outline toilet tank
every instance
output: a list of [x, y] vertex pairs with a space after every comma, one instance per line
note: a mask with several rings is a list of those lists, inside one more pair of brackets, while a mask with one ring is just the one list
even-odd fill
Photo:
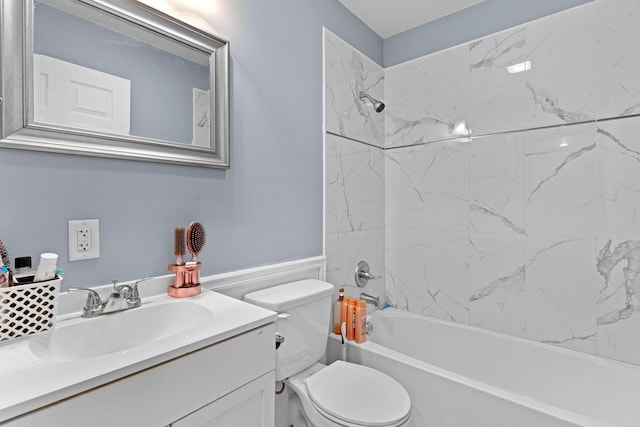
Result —
[[279, 314], [275, 330], [284, 336], [284, 341], [276, 351], [276, 380], [283, 380], [315, 364], [324, 356], [330, 327], [331, 302], [334, 289], [332, 284], [323, 281], [312, 279], [306, 279], [257, 291], [245, 295], [244, 301], [275, 311]]

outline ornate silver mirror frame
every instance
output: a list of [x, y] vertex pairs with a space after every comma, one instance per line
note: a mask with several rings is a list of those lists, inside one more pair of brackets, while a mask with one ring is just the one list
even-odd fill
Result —
[[[159, 138], [107, 132], [41, 122], [34, 120], [34, 54], [33, 46], [34, 0], [0, 0], [0, 147], [104, 157], [221, 168], [229, 167], [229, 82], [228, 78], [229, 42], [173, 18], [134, 0], [61, 0], [61, 5], [74, 3], [97, 10], [99, 15], [108, 14], [117, 18], [122, 26], [131, 26], [133, 32], [147, 31], [153, 37], [163, 37], [171, 44], [196, 52], [208, 60], [211, 96], [208, 103], [209, 133], [205, 138], [211, 142], [197, 145], [173, 142]], [[45, 0], [55, 5], [58, 0]]]

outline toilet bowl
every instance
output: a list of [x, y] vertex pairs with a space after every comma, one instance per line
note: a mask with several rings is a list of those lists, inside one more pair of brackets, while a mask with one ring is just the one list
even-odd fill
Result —
[[408, 393], [397, 381], [387, 375], [372, 368], [343, 361], [337, 361], [327, 366], [320, 364], [319, 360], [324, 356], [328, 337], [331, 305], [331, 298], [334, 292], [333, 285], [319, 280], [307, 279], [250, 293], [244, 296], [246, 301], [278, 312], [277, 328], [279, 343], [276, 350], [276, 381], [282, 381], [295, 393], [290, 413], [299, 418], [298, 401], [309, 427], [411, 427], [411, 402]]
[[327, 366], [318, 363], [304, 371], [285, 380], [285, 384], [295, 393], [303, 408], [309, 427], [409, 427], [411, 416], [411, 405], [409, 395], [399, 383], [387, 375], [368, 367], [341, 361], [337, 361]]

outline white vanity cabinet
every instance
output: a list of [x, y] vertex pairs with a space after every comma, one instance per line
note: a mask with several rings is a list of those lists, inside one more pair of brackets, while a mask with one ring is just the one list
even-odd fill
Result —
[[168, 427], [239, 427], [243, 426], [260, 427], [274, 427], [274, 391], [275, 373], [272, 371], [244, 386], [173, 423]]
[[263, 326], [216, 343], [82, 393], [8, 421], [5, 426], [12, 427], [40, 426], [145, 427], [173, 426], [177, 427], [206, 426], [229, 426], [274, 427], [274, 413], [275, 325], [270, 323]]

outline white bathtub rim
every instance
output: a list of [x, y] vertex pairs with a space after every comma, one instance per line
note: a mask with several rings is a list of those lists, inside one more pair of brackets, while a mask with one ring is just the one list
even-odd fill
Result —
[[[594, 415], [586, 415], [541, 401], [523, 394], [514, 392], [479, 381], [427, 362], [423, 361], [373, 342], [368, 341], [362, 344], [349, 343], [350, 346], [361, 346], [374, 353], [391, 358], [399, 358], [404, 362], [419, 369], [423, 367], [436, 376], [464, 385], [496, 397], [557, 418], [564, 421], [587, 427], [620, 427], [622, 424], [612, 423]], [[480, 328], [430, 317], [393, 308], [388, 308], [382, 314], [378, 312], [372, 313], [372, 318], [375, 319], [375, 314], [401, 317], [412, 317], [420, 319], [427, 317], [427, 320], [447, 326], [459, 327], [473, 332], [511, 339], [549, 351], [556, 351], [560, 353], [595, 363], [607, 369], [613, 369], [625, 374], [633, 376], [640, 382], [640, 375], [637, 370], [628, 367], [616, 361], [607, 359], [573, 350], [555, 346]]]
[[521, 394], [514, 393], [503, 389], [480, 382], [448, 370], [443, 369], [431, 364], [427, 363], [372, 342], [366, 342], [362, 344], [356, 344], [349, 341], [348, 346], [363, 346], [366, 350], [384, 357], [398, 359], [419, 369], [426, 368], [430, 374], [446, 379], [476, 390], [510, 402], [516, 405], [528, 408], [533, 411], [540, 412], [566, 422], [573, 423], [580, 426], [587, 427], [620, 427], [620, 424], [615, 424], [593, 417], [586, 416], [545, 403]]

